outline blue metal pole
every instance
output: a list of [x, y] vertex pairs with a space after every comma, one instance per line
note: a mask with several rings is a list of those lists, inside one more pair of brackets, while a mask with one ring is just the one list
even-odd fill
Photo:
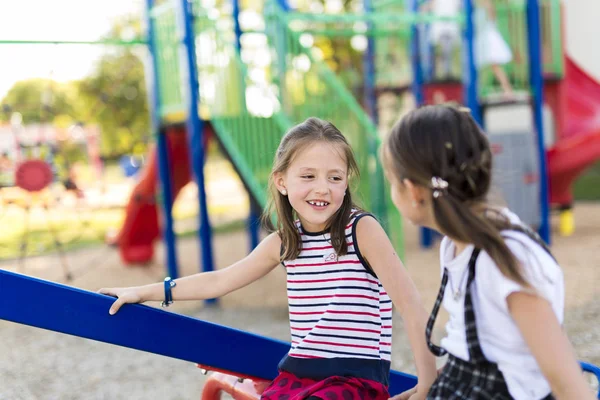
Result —
[[291, 7], [290, 7], [288, 2], [286, 1], [288, 0], [277, 0], [278, 3], [283, 10], [283, 11], [287, 12], [291, 11]]
[[234, 29], [236, 40], [235, 39], [236, 48], [239, 54], [241, 51], [241, 43], [240, 39], [242, 34], [239, 18], [240, 11], [240, 7], [239, 0], [232, 0], [232, 16], [234, 24]]
[[[421, 57], [422, 83], [431, 81], [435, 79], [435, 47], [430, 40], [430, 36], [431, 24], [423, 24], [417, 28], [419, 33], [418, 34], [420, 57]], [[416, 0], [416, 13], [418, 11], [424, 2], [423, 0]]]
[[532, 100], [534, 123], [537, 136], [537, 141], [539, 160], [540, 194], [541, 210], [541, 223], [539, 229], [539, 233], [543, 240], [550, 244], [549, 201], [547, 176], [546, 153], [544, 143], [543, 102], [543, 82], [542, 67], [541, 44], [539, 0], [527, 0], [527, 7], [528, 44], [529, 66], [529, 74], [532, 96]]
[[[416, 23], [411, 26], [411, 65], [413, 73], [413, 81], [411, 87], [412, 93], [415, 99], [415, 103], [417, 107], [423, 106], [425, 102], [423, 88], [423, 71], [421, 59], [420, 42], [420, 28]], [[420, 244], [422, 248], [430, 248], [433, 244], [433, 231], [427, 228], [423, 227], [420, 230]], [[408, 10], [415, 15], [419, 13], [419, 4], [418, 0], [408, 0]]]
[[[250, 249], [252, 250], [257, 247], [259, 243], [260, 223], [260, 218], [261, 212], [260, 208], [251, 200], [250, 209], [247, 225], [249, 236]], [[241, 39], [242, 32], [239, 20], [240, 7], [239, 0], [232, 0], [232, 16], [234, 23], [234, 30], [236, 38], [235, 41], [237, 53], [241, 54]], [[244, 110], [245, 108], [245, 99], [241, 99], [242, 103], [241, 105]], [[251, 196], [250, 192], [248, 196]]]
[[152, 128], [155, 133], [158, 170], [159, 187], [161, 187], [162, 195], [162, 201], [163, 219], [162, 223], [163, 227], [163, 234], [166, 250], [166, 262], [169, 276], [175, 279], [178, 277], [178, 267], [176, 249], [176, 240], [173, 228], [173, 218], [172, 214], [173, 196], [168, 149], [167, 137], [161, 127], [161, 120], [160, 109], [161, 105], [160, 90], [158, 76], [158, 64], [156, 54], [156, 45], [154, 37], [155, 28], [153, 19], [150, 14], [155, 0], [146, 0], [146, 19], [148, 43], [148, 48], [152, 66], [151, 77], [152, 81], [150, 95], [150, 105], [152, 122]]
[[[375, 125], [378, 126], [379, 121], [378, 116], [376, 90], [375, 91], [376, 83], [375, 50], [375, 38], [368, 33], [374, 28], [373, 23], [369, 23], [367, 34], [367, 47], [363, 59], [364, 92], [363, 95], [365, 105], [368, 113]], [[372, 0], [364, 0], [364, 12], [367, 14], [373, 12]]]
[[[270, 29], [274, 29], [275, 33], [274, 42], [277, 55], [277, 60], [279, 85], [281, 105], [284, 111], [289, 109], [294, 106], [288, 99], [286, 78], [287, 74], [287, 67], [286, 58], [288, 51], [288, 44], [286, 39], [288, 36], [286, 30], [289, 29], [285, 26], [285, 22], [277, 19]], [[281, 10], [287, 13], [292, 10], [286, 0], [277, 0], [277, 4]], [[268, 4], [271, 2], [265, 2]]]
[[[195, 46], [195, 38], [193, 26], [193, 18], [192, 1], [186, 0], [180, 0], [181, 11], [180, 28], [183, 28], [182, 37], [185, 50], [186, 61], [182, 76], [182, 80], [187, 96], [188, 115], [186, 123], [190, 153], [190, 160], [198, 188], [199, 212], [199, 238], [201, 246], [201, 254], [202, 270], [208, 272], [214, 269], [212, 246], [212, 235], [207, 206], [204, 173], [204, 165], [205, 151], [203, 138], [204, 134], [204, 123], [199, 117], [198, 111], [199, 101], [199, 86]], [[217, 299], [207, 299], [206, 303], [215, 303]]]
[[[363, 79], [364, 83], [363, 100], [365, 107], [375, 126], [378, 127], [379, 123], [379, 117], [377, 104], [376, 85], [376, 72], [375, 57], [376, 47], [375, 38], [370, 33], [375, 27], [373, 22], [369, 22], [367, 30], [367, 47], [363, 59]], [[387, 210], [384, 199], [386, 195], [385, 188], [384, 175], [380, 163], [377, 163], [377, 167], [375, 173], [371, 175], [372, 179], [371, 186], [371, 191], [373, 198], [378, 204], [374, 210], [382, 221], [388, 221], [387, 214]], [[365, 13], [372, 13], [375, 11], [371, 0], [364, 0], [363, 6]], [[377, 143], [371, 137], [368, 144], [371, 154], [377, 154]]]
[[[415, 22], [411, 27], [411, 65], [413, 72], [413, 81], [411, 87], [412, 92], [415, 99], [416, 106], [419, 107], [424, 104], [423, 79], [423, 70], [421, 60], [419, 27]], [[419, 11], [419, 5], [417, 0], [408, 0], [409, 13], [410, 12], [416, 15]]]
[[473, 16], [473, 4], [472, 0], [464, 0], [465, 22], [465, 28], [463, 32], [464, 58], [463, 74], [464, 96], [465, 105], [469, 108], [474, 119], [483, 127], [483, 120], [478, 99], [478, 72], [475, 64], [474, 41], [475, 30]]
[[429, 38], [430, 32], [429, 25], [426, 30], [426, 38], [424, 46], [427, 59], [426, 60], [426, 73], [423, 79], [428, 82], [435, 80], [436, 76], [435, 74], [436, 70], [435, 46], [429, 42]]

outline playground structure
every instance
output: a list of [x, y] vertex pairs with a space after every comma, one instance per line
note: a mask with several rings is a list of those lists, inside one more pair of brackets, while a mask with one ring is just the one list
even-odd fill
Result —
[[[203, 132], [214, 132], [214, 136], [232, 162], [249, 192], [253, 206], [251, 221], [252, 237], [257, 238], [257, 216], [266, 204], [266, 187], [274, 152], [284, 132], [297, 122], [314, 115], [333, 121], [347, 136], [355, 149], [363, 176], [358, 187], [361, 202], [379, 217], [392, 235], [400, 251], [402, 242], [400, 222], [386, 193], [381, 165], [377, 160], [379, 135], [375, 126], [356, 100], [344, 87], [336, 75], [314, 56], [311, 49], [302, 45], [299, 40], [299, 33], [292, 30], [283, 22], [284, 14], [276, 7], [266, 19], [277, 19], [268, 25], [281, 29], [283, 43], [273, 45], [283, 56], [271, 65], [273, 76], [279, 76], [277, 91], [268, 82], [253, 80], [247, 72], [260, 70], [241, 61], [241, 44], [235, 33], [235, 27], [230, 17], [211, 19], [206, 11], [198, 8], [193, 26], [195, 30], [186, 31], [185, 39], [207, 44], [189, 55], [188, 65], [178, 65], [175, 55], [177, 50], [176, 24], [177, 16], [172, 7], [165, 3], [152, 11], [149, 25], [155, 32], [149, 43], [154, 55], [157, 86], [153, 94], [158, 97], [157, 115], [161, 118], [154, 124], [169, 135], [160, 135], [158, 139], [170, 136], [174, 125], [181, 124], [185, 115], [194, 175], [202, 182], [203, 146], [201, 141], [190, 136], [190, 127], [200, 127]], [[128, 214], [124, 230], [119, 235], [119, 245], [123, 261], [147, 262], [152, 254], [153, 238], [148, 235], [136, 236], [138, 224], [157, 214], [151, 207], [137, 201], [134, 195], [132, 209], [144, 207], [149, 214], [135, 213]], [[184, 102], [184, 94], [189, 82], [178, 84], [182, 76], [192, 76], [194, 83], [196, 74], [200, 83], [199, 106], [190, 106]], [[205, 204], [200, 204], [200, 230], [203, 246], [202, 257], [211, 258], [208, 218], [202, 216]], [[173, 247], [172, 221], [166, 211], [163, 220], [163, 237], [169, 249]], [[159, 139], [156, 158], [160, 178], [171, 176], [160, 162], [170, 165], [161, 156], [161, 143]], [[167, 262], [170, 276], [177, 276], [175, 254], [168, 250], [171, 255]], [[167, 193], [176, 193], [179, 186], [166, 181]], [[211, 270], [212, 260], [202, 259], [203, 270]], [[201, 118], [191, 117], [186, 108], [198, 110]], [[163, 208], [170, 210], [171, 198], [163, 197]], [[269, 47], [255, 49], [256, 53], [269, 51]], [[197, 91], [192, 89], [187, 96], [189, 101]], [[201, 203], [203, 188], [198, 181]], [[286, 56], [294, 58], [292, 62], [285, 61]], [[168, 158], [173, 160], [175, 155], [169, 154]], [[154, 167], [149, 163], [149, 171]]]
[[[562, 24], [562, 6], [559, 1], [541, 1], [542, 76], [543, 80], [541, 91], [543, 103], [550, 110], [552, 126], [544, 126], [538, 153], [547, 158], [548, 205], [560, 211], [559, 232], [564, 235], [571, 235], [574, 230], [572, 215], [573, 200], [572, 187], [575, 180], [589, 167], [600, 158], [600, 84], [580, 67], [564, 50], [564, 28]], [[526, 28], [523, 19], [519, 17], [519, 7], [512, 3], [512, 6], [498, 5], [498, 21], [500, 29], [508, 41], [515, 54], [515, 61], [506, 67], [516, 89], [526, 91], [528, 83], [527, 58], [525, 44], [520, 36]], [[463, 103], [465, 98], [460, 82], [454, 81], [436, 83], [433, 79], [433, 74], [429, 72], [429, 79], [434, 82], [425, 86], [424, 94], [426, 103], [434, 103], [436, 95], [448, 100]], [[483, 114], [495, 106], [512, 105], [519, 102], [508, 101], [503, 104], [485, 103], [486, 96], [494, 93], [495, 89], [490, 71], [483, 71], [480, 81], [480, 96], [483, 100], [479, 107]], [[522, 102], [528, 104], [531, 98], [527, 97]], [[544, 175], [540, 174], [540, 180], [544, 182]], [[549, 143], [549, 146], [542, 146], [543, 142]], [[554, 140], [546, 140], [547, 135]]]
[[[255, 218], [265, 202], [265, 188], [274, 151], [286, 129], [294, 123], [312, 115], [332, 120], [349, 138], [357, 152], [363, 176], [359, 189], [363, 202], [383, 220], [397, 245], [401, 245], [400, 227], [389, 202], [377, 157], [379, 134], [369, 115], [331, 69], [318, 59], [313, 48], [301, 40], [301, 31], [293, 29], [295, 20], [313, 21], [320, 17], [289, 12], [285, 4], [269, 4], [267, 30], [277, 57], [273, 58], [271, 76], [276, 85], [252, 75], [249, 63], [244, 63], [240, 37], [241, 29], [235, 17], [212, 18], [211, 13], [185, 0], [155, 5], [148, 0], [148, 43], [153, 55], [153, 114], [157, 143], [129, 206], [127, 219], [118, 241], [124, 259], [139, 262], [152, 256], [152, 243], [161, 228], [167, 248], [167, 266], [172, 277], [177, 277], [177, 268], [171, 207], [178, 190], [194, 175], [199, 188], [202, 268], [208, 271], [212, 266], [210, 232], [202, 174], [206, 132], [211, 132], [233, 162], [255, 204], [251, 224], [253, 235], [257, 238]], [[199, 363], [206, 368], [261, 380], [271, 380], [275, 375], [277, 362], [289, 348], [287, 344], [138, 305], [124, 308], [117, 316], [109, 317], [106, 312], [112, 300], [103, 296], [6, 272], [0, 272], [0, 290], [11, 300], [0, 306], [0, 318], [11, 321]], [[352, 22], [376, 23], [378, 18], [383, 18], [413, 34], [420, 17], [409, 13], [399, 16], [379, 15], [374, 12], [366, 16], [344, 16]], [[237, 378], [218, 380], [223, 375], [214, 375], [205, 394], [207, 399], [221, 390], [229, 391], [236, 399], [257, 397], [249, 388], [241, 394], [235, 392]], [[464, 101], [476, 116], [480, 110], [476, 74], [471, 70], [469, 85], [454, 90], [465, 90]], [[391, 377], [390, 393], [395, 394], [414, 385], [416, 378], [394, 371]], [[417, 79], [413, 89], [421, 104], [439, 83]], [[170, 326], [168, 330], [157, 329], [151, 336], [137, 328], [144, 326]], [[600, 369], [582, 362], [582, 367], [600, 377]], [[472, 44], [472, 27], [466, 17], [467, 34]], [[536, 93], [536, 107], [541, 112], [541, 95]], [[364, 90], [372, 95], [377, 89], [366, 84]], [[417, 56], [413, 51], [415, 71], [420, 70]], [[162, 222], [158, 217], [158, 203], [163, 208]], [[472, 47], [468, 53], [469, 65], [473, 65]], [[535, 9], [538, 2], [530, 0], [528, 8]], [[417, 36], [409, 36], [409, 42], [415, 46]], [[164, 193], [158, 202], [156, 194], [159, 189]], [[537, 131], [543, 131], [541, 122], [538, 118]], [[54, 298], [53, 305], [47, 306], [47, 298]], [[438, 90], [450, 91], [451, 84]], [[239, 8], [234, 1], [234, 15]], [[24, 299], [26, 292], [35, 294]], [[470, 1], [466, 1], [468, 17]]]
[[[435, 49], [422, 45], [428, 24], [435, 20], [434, 16], [417, 14], [419, 2], [387, 1], [365, 4], [365, 14], [317, 14], [290, 9], [286, 3], [265, 2], [263, 11], [266, 28], [262, 31], [242, 30], [238, 16], [240, 9], [234, 5], [232, 15], [194, 3], [194, 22], [189, 36], [197, 39], [196, 50], [187, 65], [180, 65], [175, 54], [177, 16], [168, 2], [152, 11], [150, 21], [155, 24], [155, 40], [150, 42], [154, 54], [157, 86], [155, 93], [159, 119], [156, 123], [164, 134], [158, 136], [175, 138], [187, 115], [184, 97], [189, 83], [185, 77], [196, 74], [199, 88], [198, 121], [186, 121], [188, 129], [193, 125], [204, 132], [202, 144], [189, 151], [194, 162], [190, 173], [175, 176], [172, 201], [183, 184], [201, 173], [200, 159], [209, 135], [216, 139], [235, 167], [251, 197], [252, 209], [249, 225], [253, 244], [257, 242], [257, 216], [265, 204], [265, 191], [270, 159], [282, 133], [294, 123], [314, 114], [333, 121], [349, 138], [357, 152], [363, 177], [359, 191], [364, 205], [381, 218], [402, 253], [401, 224], [386, 195], [380, 166], [375, 159], [379, 140], [377, 102], [382, 93], [413, 93], [417, 105], [451, 100], [469, 106], [480, 123], [484, 125], [486, 113], [494, 108], [509, 105], [531, 105], [539, 169], [532, 182], [539, 185], [540, 233], [545, 240], [550, 241], [549, 215], [551, 206], [561, 211], [560, 233], [566, 235], [573, 233], [571, 186], [575, 179], [600, 156], [597, 92], [600, 86], [574, 63], [563, 50], [562, 8], [558, 0], [541, 0], [539, 9], [521, 1], [498, 6], [498, 26], [516, 55], [507, 70], [514, 89], [526, 95], [512, 100], [498, 100], [498, 88], [489, 69], [477, 71], [473, 65], [462, 69], [466, 79], [437, 79], [432, 67]], [[169, 220], [169, 202], [163, 203], [162, 235], [158, 224], [158, 212], [154, 205], [140, 200], [155, 197], [157, 186], [142, 179], [128, 206], [127, 220], [118, 236], [122, 260], [126, 263], [146, 263], [152, 259], [154, 241], [162, 236], [168, 248], [173, 248], [174, 238]], [[353, 73], [363, 76], [362, 84], [352, 86], [343, 74], [353, 67], [347, 55], [325, 61], [317, 44], [325, 41], [350, 43], [356, 36], [367, 40], [362, 69]], [[164, 168], [157, 167], [161, 157], [151, 157], [144, 176], [170, 176], [165, 167], [181, 170], [173, 161], [183, 153], [170, 154]], [[203, 269], [211, 270], [210, 230], [208, 216], [199, 220], [201, 242], [207, 259], [202, 260]], [[554, 132], [543, 121], [544, 104], [551, 109]], [[169, 275], [176, 276], [176, 255], [169, 250]], [[432, 244], [431, 232], [423, 231], [422, 244], [427, 247]], [[550, 149], [544, 147], [545, 136], [557, 138]], [[466, 34], [472, 35], [473, 27], [466, 18]], [[527, 32], [542, 34], [527, 38]], [[145, 221], [153, 221], [150, 231]]]

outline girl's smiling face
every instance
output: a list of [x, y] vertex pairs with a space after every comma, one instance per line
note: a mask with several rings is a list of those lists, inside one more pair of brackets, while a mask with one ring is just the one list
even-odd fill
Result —
[[275, 183], [279, 191], [283, 193], [287, 192], [289, 202], [299, 216], [302, 225], [307, 231], [316, 232], [325, 230], [334, 215], [342, 205], [348, 184], [348, 165], [342, 149], [337, 145], [320, 141], [309, 145], [296, 155], [285, 172], [276, 175]]

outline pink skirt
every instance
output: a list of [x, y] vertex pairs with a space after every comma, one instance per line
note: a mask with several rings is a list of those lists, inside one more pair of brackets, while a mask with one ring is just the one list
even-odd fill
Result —
[[303, 400], [312, 396], [320, 398], [324, 400], [388, 400], [390, 397], [386, 386], [378, 382], [369, 380], [350, 377], [336, 376], [319, 381], [311, 379], [302, 379], [297, 377], [289, 372], [281, 371], [278, 377], [266, 388], [262, 394], [261, 399], [266, 400]]

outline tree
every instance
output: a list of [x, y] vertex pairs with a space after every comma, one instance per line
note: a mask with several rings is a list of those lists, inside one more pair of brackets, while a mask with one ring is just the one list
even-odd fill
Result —
[[22, 115], [22, 123], [25, 124], [51, 122], [59, 115], [72, 115], [73, 113], [71, 89], [68, 84], [61, 84], [52, 80], [46, 79], [30, 79], [17, 82], [8, 92], [2, 101], [4, 108], [4, 112], [0, 113], [0, 121], [6, 121], [10, 120], [11, 113], [18, 112]]
[[99, 125], [101, 131], [101, 154], [106, 158], [116, 158], [123, 154], [134, 152], [145, 152], [149, 129], [149, 117], [143, 63], [130, 49], [120, 49], [115, 52], [108, 53], [100, 59], [92, 75], [82, 80], [65, 84], [46, 79], [33, 79], [16, 82], [2, 101], [3, 110], [0, 114], [0, 121], [9, 122], [12, 112], [20, 112], [23, 124], [42, 123], [50, 123], [63, 129], [75, 123]]
[[[140, 59], [135, 53], [135, 47], [121, 47], [105, 54], [99, 61], [92, 75], [79, 82], [77, 86], [78, 93], [81, 98], [79, 113], [84, 116], [84, 122], [93, 122], [101, 127], [101, 154], [106, 158], [116, 158], [127, 153], [145, 153], [149, 136], [150, 123], [145, 80], [144, 65]], [[134, 40], [143, 38], [141, 21], [138, 16], [130, 15], [115, 21], [105, 37], [109, 40]]]
[[101, 129], [102, 141], [101, 152], [103, 156], [111, 158], [117, 157], [123, 154], [132, 152], [137, 145], [143, 143], [147, 140], [149, 131], [149, 115], [143, 65], [139, 58], [129, 49], [121, 49], [117, 52], [106, 54], [99, 62], [95, 70], [91, 76], [77, 83], [77, 90], [81, 99], [78, 112], [82, 117], [84, 122], [97, 124]]
[[[143, 63], [136, 55], [132, 47], [111, 47], [98, 61], [92, 74], [82, 80], [63, 84], [47, 79], [34, 79], [17, 82], [9, 91], [1, 103], [5, 112], [0, 109], [0, 121], [9, 121], [12, 112], [19, 112], [23, 115], [22, 124], [41, 123], [50, 123], [61, 128], [66, 128], [76, 123], [84, 125], [99, 125], [101, 132], [101, 155], [106, 158], [116, 158], [123, 154], [134, 152], [145, 152], [149, 131], [149, 119]], [[141, 21], [135, 17], [127, 17], [114, 23], [104, 39], [123, 40], [141, 38]]]

